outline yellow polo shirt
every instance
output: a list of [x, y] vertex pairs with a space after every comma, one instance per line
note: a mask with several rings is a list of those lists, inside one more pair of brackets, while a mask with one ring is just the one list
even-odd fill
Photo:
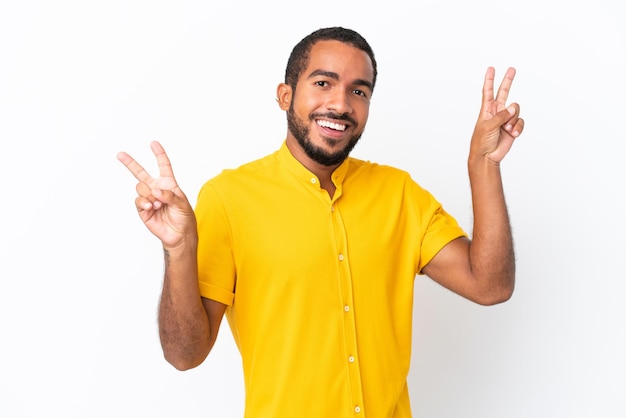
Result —
[[246, 396], [245, 418], [403, 418], [411, 416], [407, 385], [412, 339], [412, 303], [415, 277], [440, 249], [452, 240], [466, 234], [428, 192], [415, 183], [406, 172], [390, 167], [350, 158], [337, 168], [332, 178], [337, 188], [333, 200], [320, 186], [319, 179], [300, 164], [284, 144], [277, 152], [234, 170], [227, 170], [205, 183], [199, 194], [196, 207], [199, 235], [199, 285], [202, 296], [228, 305], [226, 316], [242, 357]]

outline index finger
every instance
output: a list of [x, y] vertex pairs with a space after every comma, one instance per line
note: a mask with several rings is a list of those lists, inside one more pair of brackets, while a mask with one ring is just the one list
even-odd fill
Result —
[[142, 166], [138, 163], [128, 154], [124, 152], [117, 153], [118, 160], [124, 164], [129, 171], [133, 174], [135, 178], [141, 182], [146, 183], [150, 183], [153, 179]]
[[512, 83], [516, 73], [516, 70], [510, 66], [507, 70], [500, 86], [495, 100], [503, 106], [506, 106], [506, 101], [508, 97]]

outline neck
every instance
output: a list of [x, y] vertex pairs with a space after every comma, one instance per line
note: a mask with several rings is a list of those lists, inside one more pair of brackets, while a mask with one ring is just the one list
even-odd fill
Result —
[[311, 159], [300, 146], [295, 138], [288, 136], [286, 143], [287, 147], [296, 160], [300, 162], [304, 167], [317, 176], [320, 182], [320, 186], [330, 194], [328, 195], [332, 198], [336, 189], [335, 185], [332, 181], [332, 174], [340, 164], [329, 166], [323, 165]]

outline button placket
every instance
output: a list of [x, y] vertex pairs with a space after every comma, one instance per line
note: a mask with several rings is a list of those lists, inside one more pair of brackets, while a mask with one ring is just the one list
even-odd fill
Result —
[[362, 390], [361, 373], [358, 360], [358, 348], [356, 334], [356, 319], [354, 315], [353, 295], [352, 282], [350, 270], [350, 261], [347, 252], [348, 246], [345, 231], [341, 215], [341, 209], [338, 202], [330, 205], [330, 216], [335, 237], [337, 264], [339, 275], [339, 284], [341, 295], [341, 304], [338, 308], [343, 310], [343, 317], [345, 346], [344, 359], [350, 387], [351, 397], [354, 407], [353, 411], [357, 414], [364, 415], [362, 411], [363, 394]]

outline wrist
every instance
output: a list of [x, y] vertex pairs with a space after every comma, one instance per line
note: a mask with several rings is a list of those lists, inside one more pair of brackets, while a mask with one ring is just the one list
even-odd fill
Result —
[[191, 253], [195, 254], [197, 250], [198, 239], [197, 232], [193, 231], [185, 234], [177, 241], [173, 243], [162, 242], [163, 250], [171, 255], [183, 255], [191, 252]]
[[492, 159], [486, 155], [470, 155], [467, 161], [468, 170], [470, 175], [478, 175], [482, 174], [499, 173], [500, 171], [500, 163]]

